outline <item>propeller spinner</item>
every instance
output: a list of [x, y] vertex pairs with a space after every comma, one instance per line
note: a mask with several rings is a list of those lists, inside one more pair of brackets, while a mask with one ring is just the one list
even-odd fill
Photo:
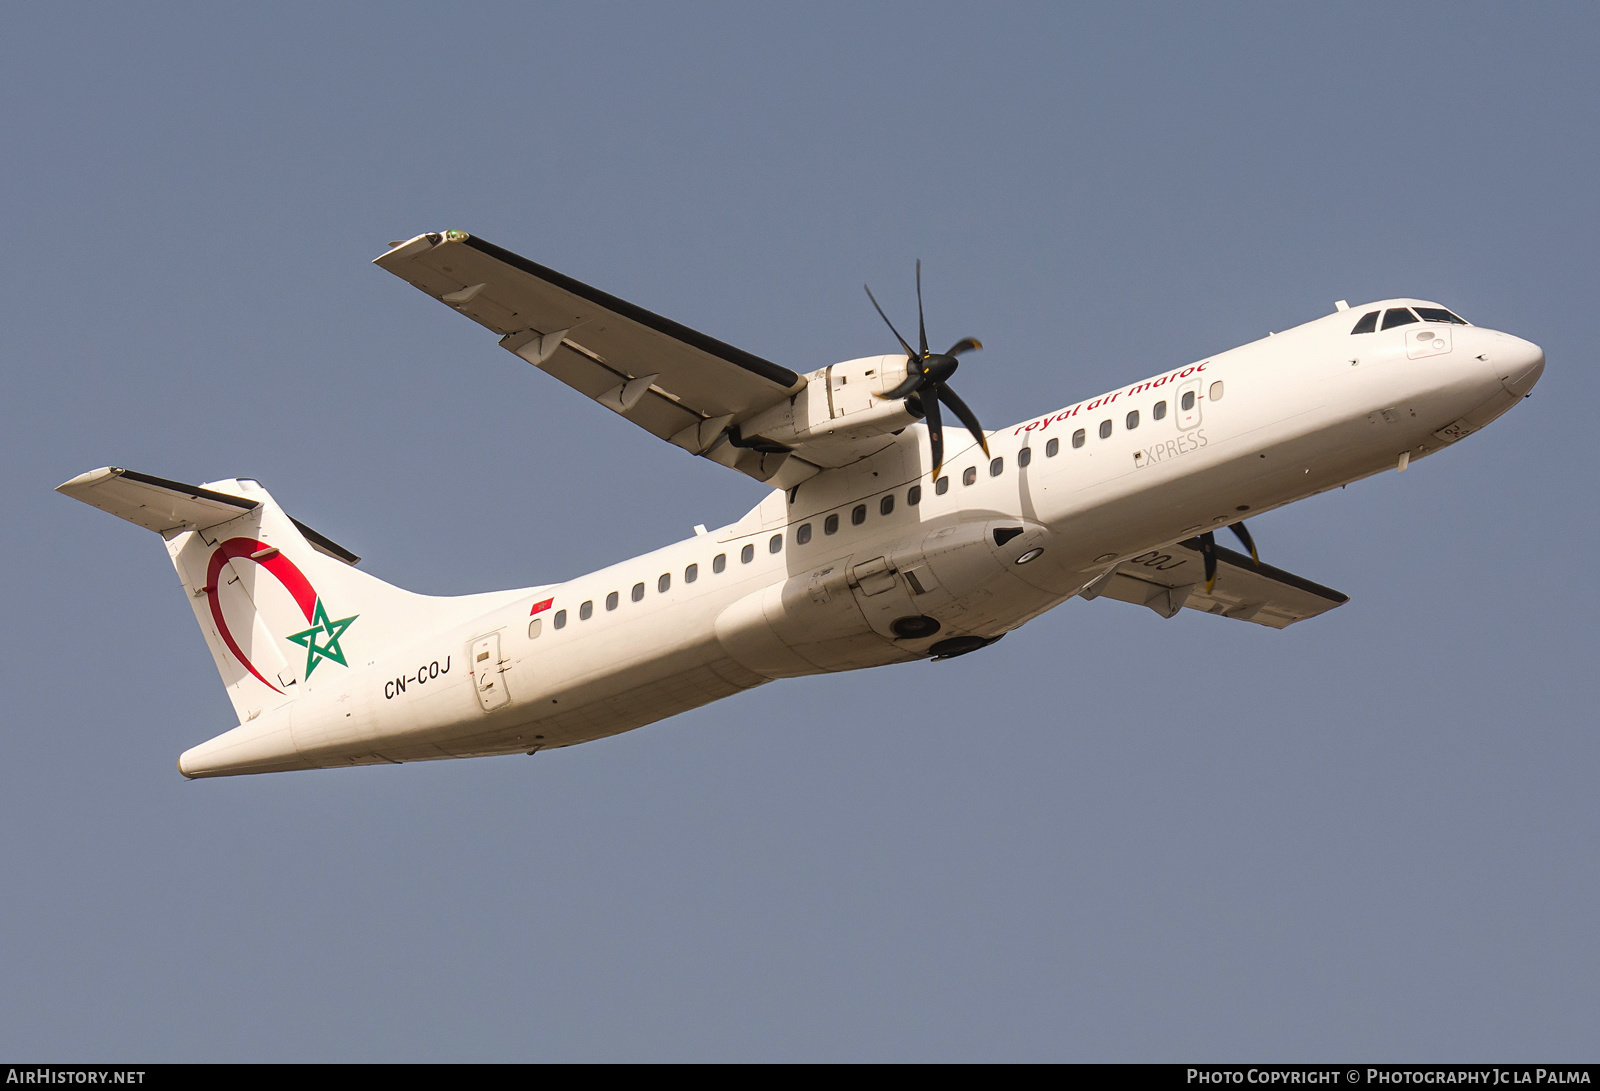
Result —
[[959, 354], [983, 347], [975, 338], [963, 338], [944, 353], [929, 353], [922, 304], [919, 258], [916, 265], [920, 349], [914, 351], [890, 321], [868, 287], [864, 287], [873, 305], [907, 354], [907, 378], [890, 392], [879, 396], [886, 399], [906, 399], [916, 394], [927, 423], [933, 465], [932, 478], [937, 479], [942, 468], [943, 450], [941, 402], [961, 420], [988, 456], [989, 451], [985, 434], [975, 414], [946, 384], [957, 368]]

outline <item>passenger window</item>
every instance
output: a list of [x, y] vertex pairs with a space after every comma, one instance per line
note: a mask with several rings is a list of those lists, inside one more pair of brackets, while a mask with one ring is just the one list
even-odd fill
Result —
[[824, 531], [826, 535], [831, 535], [837, 532], [839, 525], [839, 518], [838, 514], [829, 514], [824, 521]]
[[641, 582], [635, 584], [631, 592], [631, 597], [632, 601], [637, 602], [642, 601], [645, 593], [645, 585]]
[[619, 593], [614, 591], [607, 595], [606, 602], [606, 608], [609, 612], [617, 609], [619, 601]]
[[857, 526], [861, 525], [865, 522], [867, 515], [866, 505], [862, 504], [857, 506], [852, 510], [851, 517], [852, 525]]
[[671, 583], [671, 578], [670, 573], [664, 573], [658, 579], [658, 593], [665, 593], [669, 590]]
[[742, 548], [740, 557], [741, 563], [747, 564], [753, 562], [754, 548], [753, 544], [747, 544]]
[[1167, 413], [1167, 404], [1164, 400], [1155, 404], [1152, 410], [1152, 418], [1159, 421], [1165, 417]]
[[1109, 438], [1112, 433], [1113, 427], [1112, 421], [1108, 419], [1101, 422], [1099, 426], [1098, 433], [1101, 439]]
[[542, 619], [536, 618], [529, 623], [528, 635], [530, 639], [535, 639], [540, 636], [542, 628]]
[[940, 476], [935, 483], [935, 491], [937, 495], [944, 495], [948, 490], [949, 484], [949, 480], [948, 476]]
[[1140, 412], [1136, 410], [1128, 413], [1126, 417], [1125, 426], [1128, 430], [1136, 429], [1139, 425], [1140, 421]]
[[1415, 323], [1419, 320], [1408, 309], [1402, 308], [1391, 308], [1386, 312], [1382, 327], [1385, 330], [1407, 324]]
[[811, 524], [807, 523], [801, 525], [796, 532], [797, 544], [803, 545], [810, 542], [812, 535], [812, 528]]
[[908, 490], [907, 497], [907, 502], [908, 506], [916, 506], [920, 504], [921, 494], [922, 490], [920, 484], [911, 486]]
[[1380, 311], [1374, 310], [1364, 315], [1350, 332], [1353, 335], [1375, 332]]
[[565, 627], [568, 619], [567, 610], [563, 609], [556, 612], [554, 616], [554, 627], [559, 630]]
[[996, 457], [990, 462], [989, 470], [991, 477], [1000, 476], [1003, 471], [1004, 465], [1003, 457]]
[[696, 581], [698, 577], [698, 564], [691, 564], [686, 567], [684, 574], [685, 583], [692, 583]]
[[780, 553], [783, 547], [783, 534], [774, 534], [769, 541], [769, 553], [774, 554]]
[[593, 613], [593, 600], [587, 600], [580, 605], [579, 616], [580, 620], [587, 620], [591, 618]]
[[962, 480], [964, 486], [970, 486], [974, 484], [976, 480], [976, 467], [968, 467], [963, 471]]
[[727, 563], [726, 554], [717, 554], [713, 560], [712, 569], [714, 574], [720, 573], [724, 571]]
[[880, 499], [880, 515], [887, 516], [893, 512], [895, 504], [895, 496], [892, 494], [887, 494]]
[[1180, 401], [1180, 406], [1183, 411], [1189, 411], [1194, 408], [1196, 400], [1196, 396], [1194, 391], [1187, 391], [1182, 394]]
[[1442, 323], [1466, 325], [1465, 321], [1448, 310], [1440, 308], [1416, 307], [1415, 311], [1424, 321]]
[[1025, 447], [1018, 451], [1018, 464], [1019, 468], [1023, 468], [1029, 465], [1031, 461], [1031, 448]]
[[1059, 438], [1051, 438], [1047, 443], [1045, 447], [1045, 452], [1047, 457], [1055, 457], [1059, 451]]
[[1073, 432], [1072, 441], [1072, 445], [1074, 449], [1083, 447], [1086, 439], [1086, 431], [1081, 428]]
[[1210, 386], [1208, 392], [1209, 399], [1215, 402], [1222, 399], [1224, 391], [1224, 385], [1222, 381], [1215, 381]]

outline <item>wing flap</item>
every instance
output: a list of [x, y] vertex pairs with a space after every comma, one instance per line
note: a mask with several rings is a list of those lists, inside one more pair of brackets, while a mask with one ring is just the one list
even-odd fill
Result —
[[[618, 372], [563, 343], [546, 361], [537, 366], [570, 387], [616, 412], [618, 408], [604, 397], [635, 378]], [[667, 439], [704, 419], [702, 415], [680, 404], [651, 385], [638, 400], [619, 414], [660, 438]]]
[[1197, 539], [1189, 539], [1168, 548], [1152, 550], [1124, 562], [1091, 586], [1094, 592], [1084, 597], [1107, 597], [1148, 607], [1168, 619], [1186, 608], [1281, 629], [1296, 622], [1322, 614], [1347, 602], [1349, 596], [1275, 567], [1257, 563], [1249, 556], [1219, 546], [1214, 549], [1218, 560], [1217, 578], [1210, 593], [1205, 590], [1204, 564]]

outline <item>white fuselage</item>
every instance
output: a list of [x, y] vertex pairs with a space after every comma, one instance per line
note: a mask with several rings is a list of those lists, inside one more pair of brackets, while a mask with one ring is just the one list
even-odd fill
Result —
[[776, 678], [859, 668], [925, 657], [953, 638], [996, 638], [1079, 592], [1117, 562], [1425, 456], [1492, 420], [1526, 394], [1543, 371], [1543, 352], [1525, 340], [1475, 326], [1426, 324], [1352, 335], [1358, 309], [1336, 314], [989, 434], [990, 456], [953, 429], [939, 485], [931, 476], [925, 427], [913, 425], [873, 456], [772, 494], [741, 521], [557, 585], [533, 588], [462, 624], [423, 633], [398, 651], [306, 679], [293, 703], [185, 753], [179, 767], [190, 776], [533, 751], [623, 732]]

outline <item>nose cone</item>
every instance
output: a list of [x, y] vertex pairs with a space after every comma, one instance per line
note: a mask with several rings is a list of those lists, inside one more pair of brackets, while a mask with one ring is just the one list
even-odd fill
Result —
[[1501, 382], [1507, 391], [1519, 397], [1526, 395], [1542, 376], [1545, 364], [1545, 354], [1537, 344], [1509, 335], [1502, 335], [1502, 339], [1490, 350], [1489, 361], [1496, 366]]

